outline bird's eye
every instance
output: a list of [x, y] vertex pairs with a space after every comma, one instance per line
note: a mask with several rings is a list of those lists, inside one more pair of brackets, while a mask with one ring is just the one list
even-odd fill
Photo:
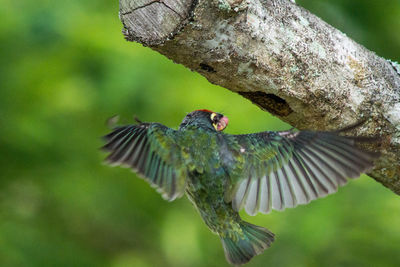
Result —
[[216, 119], [217, 114], [216, 113], [212, 113], [210, 117], [212, 122], [213, 120], [214, 122], [215, 117]]

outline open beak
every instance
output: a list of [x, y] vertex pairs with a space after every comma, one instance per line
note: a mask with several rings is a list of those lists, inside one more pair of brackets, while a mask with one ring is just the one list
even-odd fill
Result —
[[229, 121], [227, 117], [223, 116], [219, 121], [217, 124], [216, 129], [218, 131], [223, 131], [226, 127], [227, 126]]

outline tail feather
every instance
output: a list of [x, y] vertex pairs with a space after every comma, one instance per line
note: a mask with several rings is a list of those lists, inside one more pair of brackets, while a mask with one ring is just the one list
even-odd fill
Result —
[[234, 265], [240, 265], [248, 262], [253, 257], [257, 255], [262, 253], [265, 249], [269, 248], [271, 244], [274, 240], [274, 234], [268, 230], [259, 226], [254, 225], [246, 222], [241, 222], [241, 226], [243, 233], [244, 237], [242, 239], [234, 240], [229, 237], [221, 238], [222, 243], [227, 261]]

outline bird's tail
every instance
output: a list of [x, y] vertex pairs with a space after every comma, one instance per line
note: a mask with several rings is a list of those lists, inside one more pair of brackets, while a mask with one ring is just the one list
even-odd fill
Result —
[[242, 238], [235, 240], [230, 237], [221, 237], [221, 239], [227, 261], [234, 265], [240, 265], [246, 263], [253, 257], [261, 253], [266, 249], [270, 247], [271, 244], [274, 240], [274, 234], [268, 230], [264, 228], [243, 221], [239, 224], [243, 232]]

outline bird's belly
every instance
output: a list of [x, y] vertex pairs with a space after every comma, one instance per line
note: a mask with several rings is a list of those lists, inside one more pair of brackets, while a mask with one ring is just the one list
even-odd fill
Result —
[[196, 174], [191, 176], [186, 190], [188, 197], [197, 209], [210, 230], [221, 235], [231, 231], [239, 222], [241, 220], [237, 212], [232, 209], [231, 203], [225, 203], [224, 198], [226, 177], [213, 173], [212, 175], [202, 174]]

